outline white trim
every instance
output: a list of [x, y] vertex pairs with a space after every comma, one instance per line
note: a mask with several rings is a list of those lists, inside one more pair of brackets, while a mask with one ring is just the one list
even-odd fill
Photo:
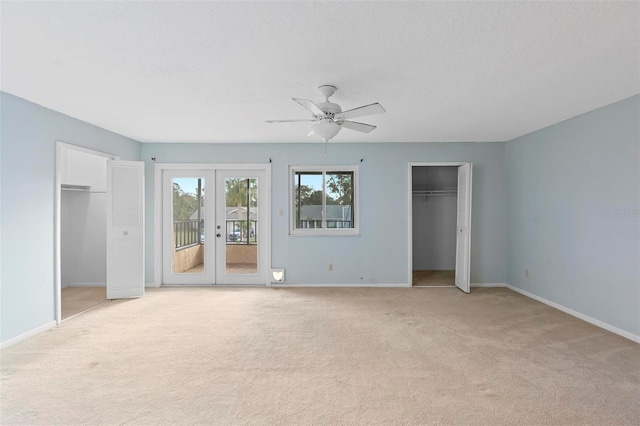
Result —
[[470, 286], [476, 288], [502, 288], [507, 287], [507, 283], [471, 283]]
[[270, 163], [201, 163], [155, 163], [155, 166], [161, 169], [196, 170], [225, 170], [260, 169], [267, 169], [270, 165]]
[[[471, 283], [469, 287], [480, 288], [503, 288], [507, 287], [507, 284], [503, 283]], [[451, 285], [441, 285], [437, 286], [433, 285], [421, 285], [411, 286], [414, 288], [443, 288], [441, 287], [448, 288], [458, 288], [453, 284]]]
[[579, 312], [526, 291], [508, 284], [506, 284], [506, 287], [513, 291], [523, 295], [547, 305], [584, 321], [608, 331], [638, 343], [640, 343], [640, 336], [621, 329], [612, 325]]
[[[159, 287], [164, 286], [162, 283], [162, 178], [163, 170], [211, 170], [215, 172], [217, 170], [264, 170], [266, 175], [266, 215], [265, 220], [267, 225], [266, 236], [266, 242], [265, 269], [265, 284], [268, 288], [271, 285], [268, 272], [271, 267], [271, 182], [272, 172], [271, 163], [244, 163], [240, 164], [230, 163], [154, 163], [154, 196], [153, 200], [154, 212], [154, 231], [153, 235], [154, 239], [153, 249], [154, 271], [154, 278], [152, 283], [145, 283], [146, 287]], [[217, 285], [207, 285], [214, 288]]]
[[208, 284], [162, 284], [161, 287], [164, 288], [176, 288], [197, 287], [210, 289], [237, 288], [235, 289], [242, 288], [259, 288], [263, 289], [266, 287], [262, 284], [218, 284], [214, 285]]
[[271, 163], [267, 163], [265, 170], [265, 178], [266, 180], [264, 184], [265, 190], [264, 196], [266, 197], [265, 203], [266, 207], [265, 222], [264, 226], [266, 226], [266, 246], [264, 263], [263, 267], [265, 272], [265, 287], [271, 287], [271, 270], [272, 266], [271, 261], [271, 234], [272, 226], [271, 211], [272, 189], [271, 184], [272, 170]]
[[61, 281], [61, 199], [62, 171], [65, 165], [63, 162], [63, 150], [72, 150], [80, 152], [110, 159], [118, 159], [119, 157], [115, 155], [78, 146], [58, 140], [56, 140], [55, 175], [54, 202], [54, 304], [54, 322], [59, 325], [62, 321], [61, 306], [61, 292], [62, 288]]
[[[315, 165], [311, 166], [297, 165], [290, 165], [288, 169], [289, 171], [289, 235], [295, 237], [302, 237], [319, 236], [323, 237], [330, 236], [360, 236], [359, 203], [359, 194], [360, 190], [359, 181], [359, 165], [335, 165], [323, 166]], [[295, 228], [295, 175], [296, 171], [303, 171], [322, 172], [323, 176], [328, 172], [332, 171], [337, 172], [345, 171], [353, 173], [353, 216], [354, 224], [353, 228], [335, 228], [299, 229]], [[326, 194], [326, 182], [323, 181], [323, 193]], [[323, 200], [323, 215], [327, 206]], [[323, 223], [325, 223], [326, 218], [323, 218]]]
[[[408, 277], [409, 285], [413, 286], [413, 228], [412, 224], [413, 220], [413, 179], [412, 172], [413, 167], [430, 166], [449, 166], [458, 167], [470, 162], [408, 162], [408, 183], [407, 187], [408, 203], [408, 268]], [[469, 270], [470, 268], [470, 255], [469, 257]]]
[[154, 168], [154, 196], [153, 200], [154, 210], [154, 230], [153, 234], [154, 242], [153, 256], [154, 262], [154, 281], [152, 284], [153, 287], [160, 287], [162, 284], [162, 172], [164, 169], [163, 164], [155, 163]]
[[415, 285], [411, 287], [414, 288], [458, 288], [454, 285]]
[[471, 162], [465, 161], [460, 161], [458, 162], [409, 162], [410, 167], [415, 166], [440, 166], [444, 167], [447, 166], [458, 167]]
[[271, 287], [276, 288], [285, 288], [289, 287], [294, 288], [359, 288], [406, 288], [409, 286], [405, 283], [366, 283], [344, 284], [331, 283], [319, 284], [306, 284], [284, 283], [275, 283], [275, 282], [271, 284]]
[[41, 333], [56, 326], [58, 322], [54, 321], [50, 321], [45, 324], [26, 332], [0, 343], [0, 349], [4, 349], [15, 344]]

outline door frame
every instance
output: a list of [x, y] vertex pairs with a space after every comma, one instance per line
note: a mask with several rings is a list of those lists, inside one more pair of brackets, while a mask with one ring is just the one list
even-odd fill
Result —
[[55, 289], [54, 306], [54, 318], [58, 326], [62, 322], [61, 304], [62, 300], [61, 275], [61, 221], [62, 173], [65, 166], [63, 154], [65, 151], [76, 151], [105, 158], [112, 160], [117, 160], [120, 158], [116, 155], [94, 150], [56, 140], [55, 175], [54, 214], [54, 285]]
[[264, 186], [266, 232], [265, 233], [265, 261], [262, 267], [264, 270], [265, 286], [270, 287], [271, 243], [271, 163], [155, 163], [154, 168], [154, 196], [153, 200], [154, 212], [154, 230], [153, 234], [154, 238], [153, 247], [154, 271], [154, 287], [161, 287], [163, 278], [163, 263], [162, 253], [163, 237], [162, 228], [163, 224], [162, 199], [162, 176], [164, 170], [211, 170], [215, 173], [218, 170], [264, 170], [266, 176]]
[[[412, 194], [413, 188], [413, 176], [412, 178], [413, 167], [432, 166], [449, 167], [459, 167], [466, 164], [473, 164], [470, 162], [466, 162], [409, 162], [408, 165], [408, 287], [413, 287], [413, 198]], [[467, 268], [470, 268], [471, 260], [471, 254], [469, 250], [468, 263]], [[469, 235], [471, 234], [471, 219], [468, 231]], [[459, 197], [458, 193], [455, 197]], [[456, 251], [457, 249], [457, 242], [456, 244]]]

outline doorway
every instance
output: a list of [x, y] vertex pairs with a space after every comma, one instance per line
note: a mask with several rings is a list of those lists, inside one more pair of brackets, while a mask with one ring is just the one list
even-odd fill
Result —
[[471, 163], [410, 163], [409, 168], [410, 205], [409, 212], [410, 243], [409, 272], [411, 285], [415, 287], [458, 287], [465, 292], [469, 292], [470, 235], [471, 215]]
[[73, 317], [106, 301], [107, 263], [106, 239], [107, 219], [107, 162], [115, 157], [109, 154], [57, 142], [57, 208], [58, 213], [56, 222], [57, 244], [57, 314], [56, 318], [58, 322]]
[[161, 165], [162, 231], [161, 253], [163, 285], [265, 285], [267, 280], [268, 252], [268, 185], [266, 168], [234, 168], [230, 165], [223, 166], [205, 165], [189, 169]]

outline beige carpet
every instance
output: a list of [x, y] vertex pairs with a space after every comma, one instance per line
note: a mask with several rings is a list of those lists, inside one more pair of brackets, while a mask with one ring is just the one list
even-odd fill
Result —
[[412, 276], [412, 285], [415, 287], [429, 287], [433, 286], [437, 287], [442, 286], [455, 286], [455, 270], [414, 270]]
[[412, 289], [257, 289], [165, 288], [150, 290], [144, 298], [106, 303], [49, 331], [2, 351], [1, 424], [263, 424], [320, 425], [377, 424], [594, 425], [628, 425], [640, 423], [640, 346], [506, 289], [474, 289], [469, 296], [454, 288]]

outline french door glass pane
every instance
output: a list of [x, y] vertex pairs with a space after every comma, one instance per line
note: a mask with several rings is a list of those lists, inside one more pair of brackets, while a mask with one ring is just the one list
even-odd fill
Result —
[[254, 178], [232, 177], [234, 178], [225, 178], [225, 223], [226, 253], [225, 266], [226, 274], [258, 274], [258, 246], [260, 242], [258, 238], [258, 186], [258, 179]]
[[200, 274], [204, 273], [205, 263], [205, 242], [204, 238], [205, 222], [204, 200], [205, 178], [201, 177], [172, 178], [172, 236], [173, 240], [172, 273], [192, 273]]

